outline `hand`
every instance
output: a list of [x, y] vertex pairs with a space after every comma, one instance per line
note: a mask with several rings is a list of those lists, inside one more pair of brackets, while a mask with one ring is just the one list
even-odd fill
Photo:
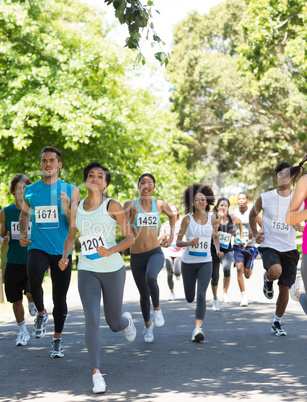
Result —
[[191, 246], [195, 246], [199, 244], [199, 238], [194, 238], [190, 243]]
[[219, 251], [216, 253], [217, 255], [220, 259], [224, 257], [224, 252], [220, 251]]
[[292, 225], [294, 229], [295, 230], [301, 232], [302, 230], [302, 228], [299, 222], [298, 224]]
[[168, 238], [167, 238], [162, 241], [162, 246], [166, 248], [168, 247], [172, 244], [173, 238], [174, 237], [170, 237]]
[[61, 271], [64, 271], [67, 267], [69, 263], [69, 259], [68, 258], [64, 258], [62, 257], [60, 261], [59, 259], [58, 265]]
[[225, 214], [221, 211], [218, 211], [218, 215], [217, 213], [218, 217], [218, 220], [220, 220], [227, 215]]
[[26, 229], [20, 237], [19, 242], [21, 247], [27, 247], [31, 242], [32, 244], [32, 241], [28, 239], [27, 238], [27, 232], [28, 232]]
[[264, 237], [264, 232], [258, 232], [258, 233], [255, 238], [257, 243], [259, 244], [263, 242], [265, 238]]
[[232, 236], [235, 236], [236, 234], [236, 229], [232, 229], [231, 232]]
[[248, 236], [250, 240], [251, 239], [254, 237], [252, 232], [249, 232]]
[[10, 233], [8, 230], [7, 232], [3, 238], [3, 245], [6, 246], [9, 244], [10, 240]]
[[62, 199], [62, 208], [64, 211], [68, 211], [69, 209], [70, 203], [70, 199], [66, 193], [61, 191], [59, 192], [62, 194], [58, 199], [58, 200]]
[[96, 249], [97, 253], [102, 257], [108, 257], [113, 254], [112, 253], [112, 252], [109, 251], [111, 250], [104, 247], [99, 247], [97, 248]]

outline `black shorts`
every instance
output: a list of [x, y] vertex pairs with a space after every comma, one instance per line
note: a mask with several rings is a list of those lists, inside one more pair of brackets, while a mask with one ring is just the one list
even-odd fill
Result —
[[27, 272], [26, 268], [26, 264], [14, 264], [8, 263], [5, 270], [4, 278], [5, 292], [7, 300], [11, 303], [16, 302], [23, 299], [23, 294], [29, 292], [29, 286]]
[[293, 284], [295, 282], [297, 269], [297, 265], [300, 256], [297, 250], [293, 250], [285, 252], [280, 252], [272, 248], [263, 247], [259, 247], [258, 249], [261, 255], [263, 262], [263, 267], [267, 270], [272, 266], [276, 264], [280, 265], [282, 268], [282, 273], [278, 281], [278, 285], [285, 285], [290, 288]]

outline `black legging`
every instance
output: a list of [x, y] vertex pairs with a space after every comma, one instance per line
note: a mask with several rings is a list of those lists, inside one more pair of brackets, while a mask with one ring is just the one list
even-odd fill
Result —
[[69, 263], [66, 269], [62, 272], [58, 266], [58, 262], [63, 257], [60, 255], [50, 255], [41, 250], [35, 249], [31, 249], [28, 254], [27, 269], [31, 295], [38, 311], [44, 311], [44, 306], [43, 291], [42, 284], [45, 272], [50, 265], [52, 285], [52, 293], [54, 308], [53, 307], [54, 326], [55, 332], [62, 333], [67, 313], [67, 308], [66, 297], [70, 282], [72, 261], [71, 254], [69, 257]]

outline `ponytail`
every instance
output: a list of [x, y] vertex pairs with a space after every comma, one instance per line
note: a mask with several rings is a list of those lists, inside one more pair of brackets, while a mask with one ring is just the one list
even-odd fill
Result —
[[295, 183], [298, 179], [300, 175], [301, 174], [299, 173], [304, 174], [304, 168], [303, 166], [304, 164], [307, 160], [307, 153], [305, 156], [297, 166], [294, 166], [290, 168], [290, 175], [291, 183]]

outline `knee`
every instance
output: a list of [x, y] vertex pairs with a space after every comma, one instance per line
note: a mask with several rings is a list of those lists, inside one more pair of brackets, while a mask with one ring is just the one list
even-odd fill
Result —
[[252, 274], [252, 270], [250, 269], [245, 269], [244, 271], [244, 275], [246, 279], [249, 279], [250, 278]]
[[114, 322], [108, 322], [107, 320], [107, 323], [109, 326], [112, 332], [118, 332], [122, 330], [122, 325], [121, 321], [116, 323]]
[[212, 278], [211, 283], [212, 286], [217, 286], [218, 284], [218, 280], [217, 280], [214, 278]]

